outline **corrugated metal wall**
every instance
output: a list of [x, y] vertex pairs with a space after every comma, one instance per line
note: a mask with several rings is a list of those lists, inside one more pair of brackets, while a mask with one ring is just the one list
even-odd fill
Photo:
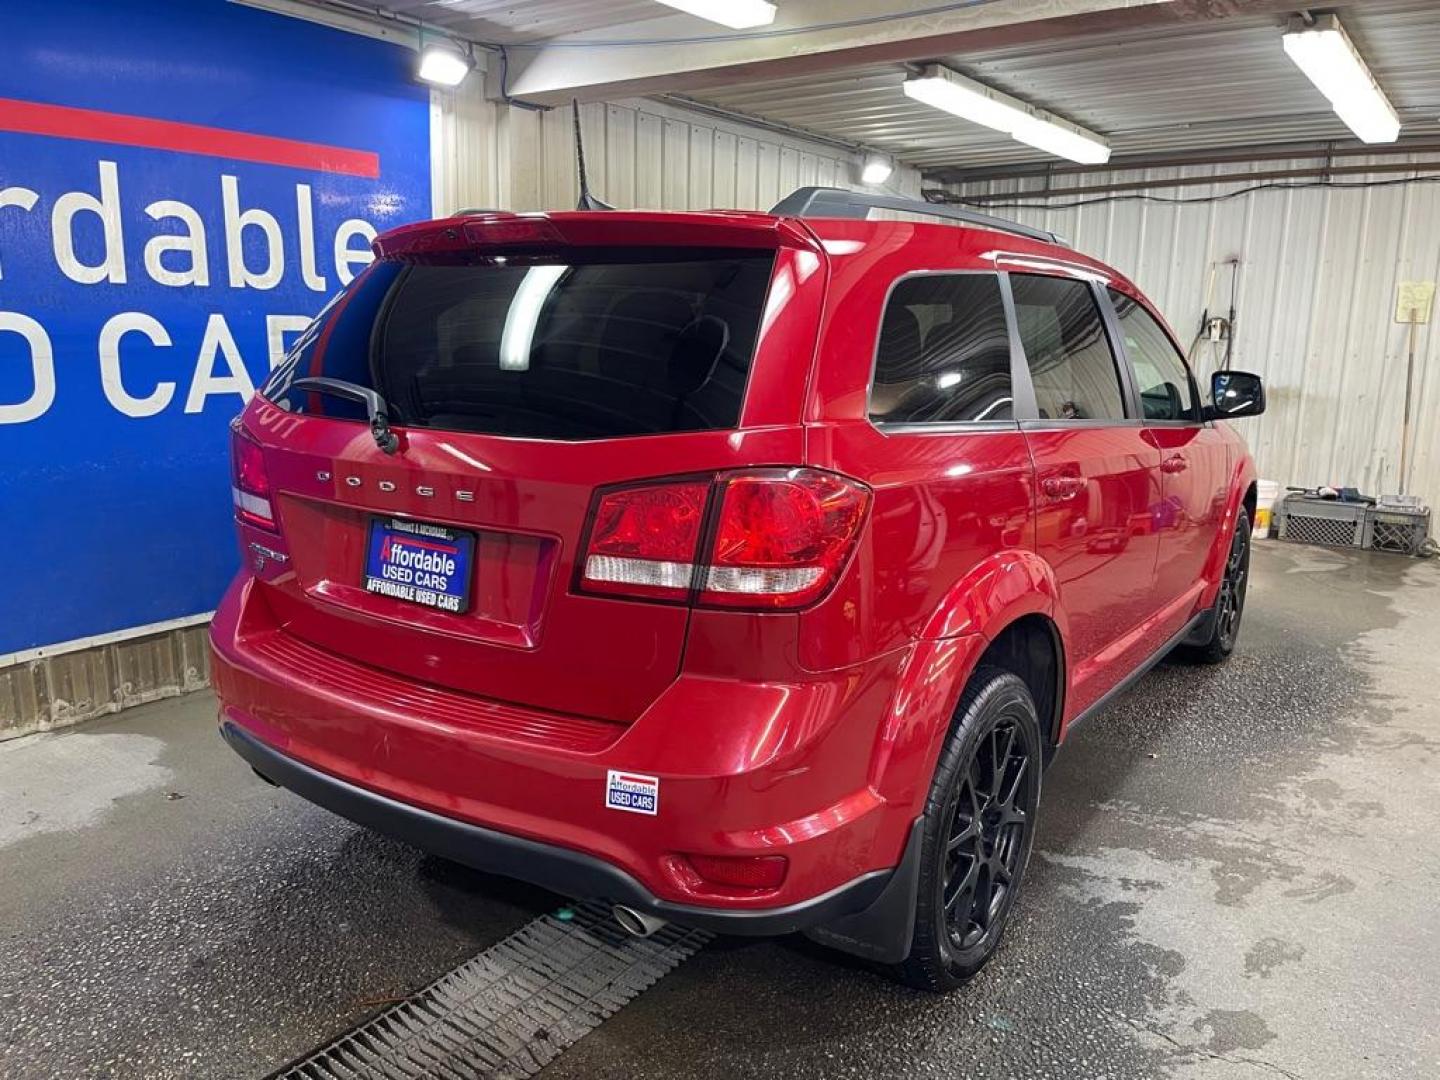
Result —
[[0, 665], [0, 740], [63, 726], [121, 711], [128, 707], [205, 688], [209, 682], [208, 626], [197, 625], [43, 657]]
[[[1177, 206], [1148, 201], [1106, 201], [1062, 210], [996, 208], [993, 212], [1057, 231], [1085, 252], [1107, 261], [1134, 279], [1162, 310], [1187, 345], [1199, 328], [1212, 268], [1216, 267], [1213, 309], [1228, 310], [1231, 270], [1219, 263], [1238, 257], [1234, 366], [1266, 376], [1270, 412], [1239, 424], [1254, 450], [1262, 476], [1288, 484], [1346, 484], [1377, 494], [1397, 492], [1408, 327], [1395, 323], [1397, 283], [1440, 278], [1440, 184], [1408, 184], [1388, 174], [1374, 176], [1389, 187], [1270, 190], [1240, 195], [1241, 182], [1148, 190], [1147, 195], [1198, 199], [1228, 194], [1226, 200]], [[1440, 505], [1440, 337], [1431, 326], [1417, 328], [1410, 491]], [[1167, 179], [1237, 172], [1236, 165], [1056, 178], [1056, 186], [1088, 186], [1114, 179]], [[1041, 180], [1003, 180], [953, 189], [962, 194], [1023, 193]], [[1267, 162], [1254, 170], [1283, 170], [1287, 163]], [[1054, 204], [1092, 200], [1093, 196], [1051, 199]], [[1288, 163], [1297, 167], [1317, 164], [1306, 160]]]
[[[616, 207], [666, 209], [766, 209], [799, 186], [818, 185], [858, 188], [861, 156], [833, 146], [708, 116], [650, 100], [582, 105], [581, 120], [591, 190]], [[477, 79], [458, 94], [436, 95], [432, 116], [437, 212], [468, 207], [520, 210], [573, 208], [578, 198], [572, 113], [568, 108], [538, 112], [484, 102]], [[919, 196], [919, 173], [912, 169], [897, 168], [888, 186], [894, 193]]]

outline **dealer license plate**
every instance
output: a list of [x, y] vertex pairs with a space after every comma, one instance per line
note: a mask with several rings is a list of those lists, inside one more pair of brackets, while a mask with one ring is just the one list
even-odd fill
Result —
[[462, 613], [469, 608], [475, 534], [440, 525], [397, 518], [377, 518], [370, 520], [363, 584], [366, 591], [447, 612]]

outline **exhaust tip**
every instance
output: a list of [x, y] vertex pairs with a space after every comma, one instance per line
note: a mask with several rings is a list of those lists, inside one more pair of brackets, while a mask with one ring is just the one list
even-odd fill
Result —
[[638, 938], [647, 938], [666, 925], [666, 921], [623, 905], [613, 905], [612, 915], [616, 922], [626, 933]]

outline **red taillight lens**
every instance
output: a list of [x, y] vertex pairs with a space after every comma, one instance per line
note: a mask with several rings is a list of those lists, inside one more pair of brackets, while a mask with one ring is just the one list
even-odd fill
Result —
[[685, 599], [691, 589], [702, 522], [711, 484], [707, 481], [687, 481], [616, 490], [602, 496], [595, 512], [581, 578], [587, 590], [666, 599]]
[[[817, 600], [830, 588], [853, 548], [869, 502], [870, 490], [854, 480], [809, 468], [751, 470], [722, 474], [716, 479], [669, 481], [603, 493], [595, 509], [579, 582], [586, 591], [685, 601], [693, 596], [699, 604], [766, 610], [799, 607]], [[701, 552], [701, 533], [712, 488], [720, 506], [708, 551]]]
[[869, 490], [861, 484], [835, 474], [806, 469], [752, 471], [721, 478], [723, 487], [713, 548], [699, 596], [699, 603], [733, 607], [772, 608], [800, 606], [817, 598], [829, 588], [852, 550], [869, 501]]
[[743, 890], [766, 891], [777, 889], [783, 884], [788, 868], [788, 859], [784, 856], [720, 856], [687, 854], [682, 857], [703, 884]]
[[237, 519], [264, 528], [273, 530], [275, 526], [270, 498], [271, 490], [265, 469], [262, 447], [237, 424], [232, 425], [232, 494]]

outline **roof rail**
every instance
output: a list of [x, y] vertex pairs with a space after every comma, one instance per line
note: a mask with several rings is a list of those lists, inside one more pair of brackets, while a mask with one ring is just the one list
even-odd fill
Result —
[[1052, 243], [1065, 243], [1056, 234], [959, 206], [893, 196], [853, 192], [835, 187], [801, 187], [774, 206], [770, 212], [776, 216], [864, 218], [872, 208], [920, 214], [956, 221]]

